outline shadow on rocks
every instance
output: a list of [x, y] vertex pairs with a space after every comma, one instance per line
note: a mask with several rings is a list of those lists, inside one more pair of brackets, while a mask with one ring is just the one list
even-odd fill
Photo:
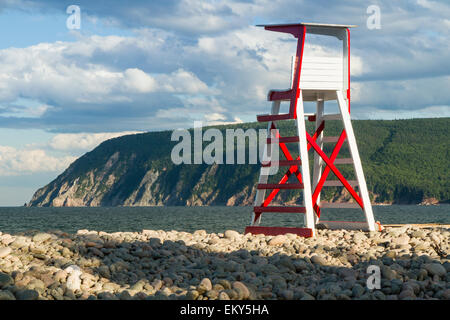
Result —
[[[365, 299], [382, 300], [413, 299], [450, 299], [450, 264], [448, 255], [438, 258], [412, 252], [408, 254], [392, 249], [391, 243], [379, 241], [376, 253], [358, 252], [353, 245], [323, 245], [318, 239], [305, 239], [293, 236], [271, 237], [244, 235], [238, 233], [210, 234], [200, 230], [194, 233], [154, 231], [109, 233], [80, 230], [76, 235], [52, 230], [48, 233], [32, 232], [14, 235], [9, 238], [1, 235], [0, 248], [11, 248], [2, 251], [4, 256], [0, 258], [0, 300], [26, 300], [113, 299], [128, 300], [135, 299], [244, 300], [267, 299], [336, 300]], [[367, 270], [369, 266], [378, 266], [380, 273], [380, 288], [369, 289], [367, 282], [373, 280]]]

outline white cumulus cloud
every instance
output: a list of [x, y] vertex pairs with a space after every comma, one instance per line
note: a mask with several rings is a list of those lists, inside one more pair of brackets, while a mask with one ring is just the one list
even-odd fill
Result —
[[32, 148], [33, 149], [18, 149], [8, 146], [0, 146], [0, 176], [11, 176], [24, 175], [41, 172], [53, 172], [60, 171], [68, 167], [77, 157], [69, 156], [56, 157], [47, 154], [45, 150]]
[[48, 146], [53, 149], [60, 151], [88, 151], [94, 148], [104, 141], [125, 135], [136, 134], [141, 132], [135, 131], [125, 131], [127, 132], [104, 133], [87, 133], [65, 134], [57, 134], [49, 141]]

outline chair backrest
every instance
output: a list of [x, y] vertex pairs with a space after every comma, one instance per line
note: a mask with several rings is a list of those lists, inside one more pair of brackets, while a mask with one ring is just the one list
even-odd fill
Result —
[[[352, 25], [321, 24], [317, 23], [298, 23], [296, 24], [262, 25], [266, 30], [278, 32], [289, 33], [298, 39], [297, 46], [296, 61], [301, 60], [301, 65], [299, 70], [297, 62], [293, 64], [292, 84], [291, 88], [298, 83], [300, 88], [304, 90], [342, 90], [345, 96], [350, 97], [350, 37], [349, 28], [356, 27]], [[342, 42], [342, 55], [336, 55], [336, 57], [313, 57], [303, 54], [305, 39], [308, 41], [307, 34], [311, 34], [318, 35], [335, 37]], [[300, 77], [298, 77], [298, 71], [300, 71]]]
[[344, 82], [345, 80], [343, 72], [344, 67], [342, 57], [319, 57], [303, 56], [300, 77], [300, 89], [307, 90], [344, 90], [345, 86]]

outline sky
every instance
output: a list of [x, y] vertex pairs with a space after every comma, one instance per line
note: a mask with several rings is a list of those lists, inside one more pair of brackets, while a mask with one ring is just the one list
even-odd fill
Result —
[[[289, 88], [290, 58], [295, 51], [295, 43], [289, 35], [265, 31], [254, 25], [270, 23], [312, 22], [359, 25], [351, 31], [352, 119], [396, 119], [450, 116], [450, 5], [448, 1], [414, 0], [327, 1], [323, 0], [155, 0], [149, 1], [95, 0], [0, 0], [0, 206], [17, 206], [29, 201], [34, 192], [61, 174], [69, 164], [107, 139], [131, 133], [192, 127], [195, 120], [207, 125], [256, 121], [256, 114], [267, 113], [270, 108], [265, 96], [270, 88]], [[312, 36], [306, 40], [305, 55], [335, 55], [338, 51], [335, 43]], [[75, 4], [80, 10], [79, 28], [73, 28], [74, 12], [66, 9]], [[313, 105], [305, 105], [306, 112], [313, 112]]]

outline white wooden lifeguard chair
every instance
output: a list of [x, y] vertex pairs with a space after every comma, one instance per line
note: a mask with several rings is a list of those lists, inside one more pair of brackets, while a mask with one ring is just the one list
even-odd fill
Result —
[[[271, 114], [257, 115], [258, 122], [268, 122], [269, 137], [265, 146], [264, 153], [269, 161], [262, 164], [251, 223], [246, 229], [245, 233], [273, 235], [292, 233], [307, 237], [314, 236], [316, 227], [320, 218], [320, 208], [329, 207], [349, 208], [358, 207], [364, 211], [366, 222], [320, 221], [326, 227], [332, 229], [357, 229], [374, 231], [382, 227], [375, 223], [366, 183], [350, 118], [350, 28], [356, 26], [312, 23], [299, 23], [297, 24], [261, 25], [267, 30], [292, 34], [297, 40], [296, 56], [293, 64], [291, 88], [284, 90], [269, 90], [268, 100], [272, 102]], [[335, 37], [342, 42], [343, 55], [335, 57], [303, 57], [305, 38], [307, 34], [311, 34]], [[259, 226], [263, 212], [298, 213], [305, 213], [303, 228], [289, 227], [267, 227]], [[321, 189], [328, 186], [341, 186], [346, 188], [355, 202], [351, 203], [330, 203], [320, 202]], [[271, 202], [281, 189], [303, 189], [303, 206], [270, 206]], [[276, 129], [276, 121], [290, 120], [295, 119], [297, 130], [297, 136], [289, 137], [282, 137], [271, 129]], [[339, 136], [324, 136], [325, 120], [342, 120], [344, 128]], [[289, 169], [278, 183], [268, 183], [270, 166], [288, 167]], [[353, 164], [357, 181], [348, 181], [335, 166], [338, 164]], [[340, 114], [324, 114], [324, 101], [337, 100]], [[269, 160], [272, 153], [271, 146], [277, 143], [287, 160]], [[315, 101], [317, 106], [316, 113], [304, 114], [304, 101]], [[348, 142], [351, 158], [337, 158], [344, 141]], [[295, 160], [290, 154], [286, 144], [298, 142], [299, 155]], [[312, 188], [308, 156], [308, 152], [311, 148], [315, 151], [313, 171]], [[305, 117], [310, 121], [315, 121], [315, 132], [311, 136], [306, 130]], [[327, 156], [323, 150], [324, 143], [336, 143], [331, 155]], [[282, 101], [289, 101], [289, 113], [280, 114], [280, 105]], [[297, 177], [299, 183], [286, 183], [293, 174]], [[331, 171], [339, 180], [327, 180]], [[265, 197], [266, 190], [272, 190], [266, 199]], [[354, 190], [357, 185], [360, 194]]]

